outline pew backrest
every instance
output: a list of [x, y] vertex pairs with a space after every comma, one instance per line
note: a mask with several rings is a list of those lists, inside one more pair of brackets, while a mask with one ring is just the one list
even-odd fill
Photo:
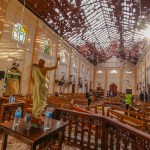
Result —
[[25, 102], [23, 101], [18, 101], [20, 102], [17, 101], [13, 103], [4, 103], [1, 105], [0, 112], [0, 122], [10, 121], [14, 119], [14, 116], [15, 112], [19, 106], [20, 108], [21, 106], [22, 114], [22, 118], [24, 114]]
[[139, 129], [143, 131], [145, 131], [146, 127], [146, 123], [145, 122], [131, 117], [118, 112], [111, 109], [108, 109], [107, 112], [107, 116], [113, 118], [114, 118], [123, 123], [125, 123], [129, 125]]

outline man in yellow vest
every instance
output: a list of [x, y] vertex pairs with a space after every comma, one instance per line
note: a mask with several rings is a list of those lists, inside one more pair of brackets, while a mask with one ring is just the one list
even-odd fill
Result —
[[132, 103], [133, 105], [133, 97], [130, 91], [128, 89], [127, 92], [125, 96], [126, 109], [127, 111], [129, 107]]

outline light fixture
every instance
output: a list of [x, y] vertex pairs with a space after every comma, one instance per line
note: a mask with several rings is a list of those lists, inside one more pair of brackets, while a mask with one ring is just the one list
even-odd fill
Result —
[[131, 74], [132, 72], [133, 71], [129, 70], [125, 72], [128, 74]]
[[110, 73], [115, 74], [118, 72], [115, 70], [111, 70]]
[[150, 38], [150, 25], [149, 25], [143, 30], [142, 31], [142, 32], [144, 36], [144, 37], [149, 38]]
[[100, 73], [98, 74], [102, 73], [104, 73], [100, 70], [96, 73]]

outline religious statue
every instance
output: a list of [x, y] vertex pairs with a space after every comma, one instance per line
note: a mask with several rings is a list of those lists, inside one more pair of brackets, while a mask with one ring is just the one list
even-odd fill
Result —
[[19, 64], [17, 63], [13, 63], [13, 67], [7, 70], [5, 78], [6, 90], [4, 94], [5, 95], [9, 96], [10, 95], [16, 95], [20, 94], [20, 87], [21, 73], [19, 69], [18, 70]]
[[58, 61], [60, 60], [60, 57], [58, 57], [56, 62], [55, 66], [51, 67], [45, 67], [45, 60], [41, 59], [39, 60], [38, 64], [34, 64], [33, 67], [32, 73], [33, 83], [33, 100], [32, 117], [31, 122], [34, 124], [38, 125], [42, 125], [43, 123], [42, 117], [41, 117], [43, 112], [46, 105], [48, 89], [48, 82], [47, 73], [48, 71], [56, 69], [58, 65]]

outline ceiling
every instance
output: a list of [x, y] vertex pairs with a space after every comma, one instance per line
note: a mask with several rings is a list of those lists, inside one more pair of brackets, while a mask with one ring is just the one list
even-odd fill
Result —
[[134, 63], [136, 63], [141, 54], [144, 47], [146, 41], [139, 29], [139, 27], [149, 14], [150, 12], [150, 0], [19, 0], [23, 3], [36, 15], [42, 20], [53, 30], [78, 51], [86, 58], [95, 65], [98, 63], [104, 62], [113, 56], [115, 56], [121, 60], [125, 59]]

